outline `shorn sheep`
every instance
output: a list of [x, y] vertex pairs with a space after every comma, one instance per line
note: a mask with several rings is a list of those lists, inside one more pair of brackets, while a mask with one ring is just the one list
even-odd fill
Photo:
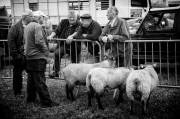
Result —
[[154, 90], [157, 86], [159, 82], [158, 76], [154, 68], [157, 65], [155, 64], [151, 65], [143, 65], [146, 67], [143, 69], [137, 70], [133, 70], [129, 75], [127, 79], [126, 86], [126, 92], [128, 97], [131, 101], [131, 114], [133, 114], [133, 104], [135, 100], [141, 102], [142, 106], [142, 114], [145, 115], [147, 106], [149, 105], [149, 102], [150, 96]]
[[73, 102], [75, 99], [73, 95], [73, 90], [76, 85], [84, 85], [85, 87], [86, 83], [86, 77], [88, 73], [90, 70], [91, 69], [97, 67], [115, 67], [116, 61], [115, 62], [115, 57], [111, 54], [110, 54], [106, 56], [104, 61], [100, 62], [101, 63], [87, 64], [83, 63], [77, 64], [70, 64], [66, 67], [63, 70], [64, 80], [65, 78], [66, 84], [66, 92], [67, 98], [72, 100]]
[[118, 88], [119, 90], [119, 96], [117, 101], [116, 104], [119, 104], [122, 100], [123, 102], [123, 91], [125, 91], [125, 84], [127, 77], [131, 71], [129, 68], [121, 67], [117, 68], [95, 68], [90, 70], [87, 76], [86, 81], [86, 85], [88, 92], [88, 105], [89, 107], [92, 106], [91, 103], [91, 99], [93, 96], [95, 94], [98, 104], [99, 109], [105, 109], [102, 106], [101, 102], [100, 97], [104, 94], [105, 88], [115, 89]]

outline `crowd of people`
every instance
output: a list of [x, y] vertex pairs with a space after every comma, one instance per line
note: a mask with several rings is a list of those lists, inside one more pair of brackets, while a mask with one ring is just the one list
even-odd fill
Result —
[[[129, 27], [124, 19], [118, 17], [118, 9], [114, 6], [108, 8], [107, 13], [107, 18], [109, 21], [103, 29], [97, 21], [93, 20], [91, 14], [83, 14], [82, 16], [78, 16], [74, 11], [69, 11], [67, 19], [62, 19], [61, 21], [55, 29], [54, 31], [52, 28], [52, 24], [50, 21], [48, 16], [41, 11], [37, 11], [25, 10], [22, 15], [22, 19], [14, 25], [12, 27], [9, 32], [8, 37], [8, 43], [10, 50], [11, 55], [13, 58], [14, 67], [13, 72], [13, 84], [14, 96], [21, 95], [22, 91], [22, 81], [23, 83], [22, 73], [25, 69], [28, 75], [27, 82], [27, 104], [35, 101], [38, 93], [42, 105], [47, 107], [58, 106], [59, 104], [51, 100], [46, 83], [45, 71], [48, 58], [54, 58], [55, 61], [54, 66], [54, 72], [48, 76], [52, 78], [59, 77], [60, 65], [61, 58], [65, 55], [65, 52], [70, 54], [72, 63], [80, 63], [81, 43], [79, 42], [74, 42], [75, 39], [87, 39], [92, 41], [96, 41], [106, 43], [106, 50], [110, 49], [110, 42], [112, 42], [112, 47], [111, 51], [116, 57], [117, 62], [117, 66], [124, 66], [124, 60], [125, 58], [126, 66], [130, 64], [130, 59], [131, 45], [127, 43], [124, 49], [124, 41], [131, 39], [129, 31]], [[88, 48], [89, 53], [95, 55], [95, 62], [99, 62], [99, 49], [98, 45], [90, 43], [85, 44]], [[57, 41], [57, 47], [54, 53], [50, 53], [48, 45], [48, 38], [50, 41], [55, 37], [67, 40], [63, 41]], [[117, 56], [117, 51], [120, 53]], [[124, 59], [124, 53], [126, 54]]]

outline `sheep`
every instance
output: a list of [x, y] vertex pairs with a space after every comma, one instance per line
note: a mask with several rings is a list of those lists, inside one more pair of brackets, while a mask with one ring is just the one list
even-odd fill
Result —
[[127, 96], [131, 101], [131, 105], [130, 110], [131, 108], [131, 114], [133, 114], [133, 104], [135, 100], [141, 102], [142, 106], [142, 114], [145, 115], [146, 109], [148, 107], [149, 103], [150, 96], [159, 83], [158, 75], [154, 69], [154, 67], [157, 65], [155, 64], [151, 65], [146, 65], [144, 69], [134, 70], [130, 73], [127, 79], [126, 84], [126, 92]]
[[[104, 58], [107, 59], [103, 61], [98, 63], [90, 64], [81, 63], [79, 64], [70, 64], [66, 67], [63, 70], [64, 80], [65, 78], [66, 84], [66, 94], [67, 98], [72, 100], [73, 102], [75, 99], [73, 95], [73, 90], [76, 85], [84, 85], [85, 87], [86, 83], [86, 77], [88, 73], [90, 70], [91, 69], [97, 67], [115, 67], [116, 61], [115, 62], [115, 57], [111, 54], [110, 54]], [[70, 97], [71, 95], [71, 99]]]
[[125, 92], [125, 85], [126, 79], [129, 74], [131, 71], [131, 69], [129, 68], [124, 67], [114, 68], [105, 68], [97, 67], [99, 68], [94, 68], [90, 70], [86, 78], [86, 85], [88, 92], [88, 106], [91, 107], [91, 99], [94, 94], [95, 94], [98, 104], [99, 109], [105, 109], [102, 106], [101, 102], [100, 97], [103, 96], [104, 92], [105, 92], [105, 88], [115, 89], [118, 88], [119, 90], [119, 96], [117, 101], [116, 104], [118, 104], [123, 101], [123, 96], [122, 98], [123, 92], [124, 90]]

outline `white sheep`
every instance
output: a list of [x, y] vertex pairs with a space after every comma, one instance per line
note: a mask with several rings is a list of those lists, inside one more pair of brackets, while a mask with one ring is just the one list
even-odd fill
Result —
[[89, 64], [82, 63], [78, 64], [70, 64], [66, 67], [63, 70], [64, 80], [65, 78], [66, 84], [66, 94], [68, 99], [70, 99], [70, 95], [71, 96], [71, 100], [73, 101], [75, 100], [73, 94], [73, 90], [76, 85], [84, 85], [85, 87], [86, 83], [86, 77], [88, 73], [92, 68], [99, 67], [115, 67], [116, 61], [115, 62], [115, 57], [111, 54], [110, 54], [104, 58], [107, 59], [99, 63]]
[[122, 67], [118, 67], [120, 68], [94, 68], [90, 70], [86, 78], [86, 85], [88, 92], [88, 105], [89, 107], [92, 106], [91, 103], [91, 99], [95, 93], [98, 104], [99, 109], [105, 109], [102, 106], [101, 102], [100, 97], [104, 94], [105, 88], [115, 89], [118, 88], [119, 90], [119, 96], [117, 101], [116, 104], [120, 104], [119, 103], [124, 100], [123, 99], [122, 94], [123, 96], [123, 91], [125, 91], [125, 87], [126, 83], [125, 84], [127, 77], [131, 71], [130, 68]]
[[129, 75], [127, 79], [126, 86], [126, 92], [128, 97], [131, 101], [131, 114], [133, 114], [133, 104], [135, 100], [140, 101], [142, 104], [142, 114], [145, 114], [147, 106], [148, 106], [149, 102], [150, 96], [155, 88], [156, 88], [159, 82], [158, 76], [154, 68], [157, 65], [155, 64], [151, 65], [147, 65], [144, 69], [137, 70], [133, 70]]

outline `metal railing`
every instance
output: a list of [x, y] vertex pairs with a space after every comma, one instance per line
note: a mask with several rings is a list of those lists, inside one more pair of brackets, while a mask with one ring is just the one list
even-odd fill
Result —
[[[180, 88], [180, 77], [178, 73], [180, 69], [180, 40], [176, 39], [177, 40], [128, 40], [124, 42], [124, 46], [128, 43], [133, 44], [133, 50], [130, 55], [131, 59], [131, 65], [135, 65], [136, 66], [142, 64], [152, 63], [156, 63], [158, 64], [156, 68], [155, 69], [157, 72], [159, 76], [160, 80], [160, 86], [165, 87], [171, 87]], [[92, 44], [92, 46], [98, 45], [99, 51], [99, 61], [103, 61], [105, 59], [103, 59], [105, 51], [105, 44], [100, 44], [100, 43], [96, 41], [96, 42], [83, 39], [83, 40], [78, 39], [74, 41], [76, 45], [76, 50], [77, 48], [77, 43], [81, 43], [81, 46], [85, 46], [86, 43], [86, 47], [81, 47], [81, 62], [89, 63], [85, 61], [91, 59], [91, 60], [95, 58], [95, 53], [94, 46], [93, 49], [93, 54], [89, 54], [88, 51], [88, 44]], [[12, 68], [13, 68], [12, 63], [12, 59], [9, 52], [6, 44], [8, 40], [0, 40], [0, 44], [4, 44], [0, 49], [3, 49], [1, 56], [0, 54], [1, 60], [1, 78], [12, 78]], [[62, 58], [60, 71], [61, 70], [69, 64], [70, 62], [71, 64], [71, 52], [67, 53], [68, 52], [63, 53], [65, 54], [63, 58]], [[60, 43], [51, 43], [51, 46], [56, 46], [57, 44], [60, 46], [62, 43], [64, 46], [64, 51], [66, 51], [66, 46], [65, 39], [53, 39], [53, 41], [51, 42], [58, 42]], [[50, 72], [54, 69], [52, 69], [53, 63], [49, 62], [48, 66], [47, 64], [48, 70], [46, 75], [47, 77]], [[54, 52], [55, 48], [52, 48], [50, 52]], [[117, 55], [119, 55], [119, 51], [117, 49]], [[9, 71], [11, 75], [6, 75]], [[88, 62], [91, 63], [95, 63], [92, 61]], [[60, 77], [58, 78], [61, 78], [61, 71], [60, 72]], [[72, 50], [70, 44], [70, 51]], [[75, 51], [76, 55], [77, 57], [77, 51]], [[64, 66], [62, 66], [62, 61], [64, 64]], [[65, 55], [69, 53], [69, 56]], [[119, 47], [118, 44], [117, 42], [117, 47]], [[124, 57], [126, 54], [125, 53], [124, 51]], [[125, 63], [126, 65], [126, 61], [124, 58]], [[112, 44], [111, 47], [109, 48], [112, 48]], [[119, 58], [118, 61], [119, 63]]]

